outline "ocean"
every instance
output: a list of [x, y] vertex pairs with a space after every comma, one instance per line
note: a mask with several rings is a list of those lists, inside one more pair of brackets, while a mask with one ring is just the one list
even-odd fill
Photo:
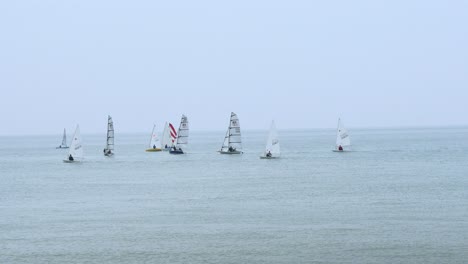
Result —
[[61, 135], [0, 137], [0, 263], [273, 263], [468, 263], [468, 128], [416, 128], [410, 129], [352, 129], [350, 133], [353, 145], [351, 152], [333, 153], [335, 134], [333, 129], [295, 131], [279, 130], [283, 157], [277, 160], [259, 160], [267, 135], [267, 131], [243, 131], [244, 154], [234, 156], [217, 154], [226, 132], [191, 132], [189, 140], [190, 148], [187, 155], [170, 155], [166, 152], [145, 153], [150, 134], [115, 134], [115, 156], [109, 158], [102, 155], [105, 139], [105, 130], [100, 136], [83, 134], [84, 162], [77, 164], [62, 163], [67, 151], [54, 149], [61, 143]]

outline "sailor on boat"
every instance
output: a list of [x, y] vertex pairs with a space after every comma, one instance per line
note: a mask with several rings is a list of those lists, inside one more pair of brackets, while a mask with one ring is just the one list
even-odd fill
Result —
[[234, 152], [237, 150], [231, 146], [229, 146], [229, 150], [228, 148], [229, 152]]
[[338, 148], [339, 151], [343, 151], [343, 148], [340, 144]]
[[72, 155], [70, 154], [68, 158], [70, 162], [71, 161], [74, 161], [74, 159]]
[[157, 146], [153, 145], [153, 149], [156, 149], [156, 147]]
[[266, 154], [266, 157], [272, 157], [271, 151], [267, 151], [269, 152]]

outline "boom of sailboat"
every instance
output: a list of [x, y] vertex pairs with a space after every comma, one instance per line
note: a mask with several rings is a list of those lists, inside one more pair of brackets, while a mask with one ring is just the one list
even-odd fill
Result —
[[[182, 114], [178, 130], [170, 123], [166, 122], [164, 126], [161, 138], [158, 137], [155, 123], [153, 127], [146, 152], [156, 152], [167, 151], [171, 154], [186, 154], [187, 152], [189, 133], [189, 124], [187, 116]], [[218, 152], [222, 154], [242, 154], [242, 137], [239, 119], [236, 113], [231, 112], [229, 124], [221, 148]], [[67, 163], [79, 162], [83, 160], [83, 149], [82, 145], [79, 125], [77, 125], [69, 147], [67, 146], [66, 131], [64, 128], [62, 142], [58, 149], [69, 149], [68, 153], [63, 161]], [[279, 136], [274, 119], [270, 126], [265, 147], [260, 156], [261, 159], [277, 159], [281, 156]], [[340, 118], [338, 120], [334, 152], [346, 152], [350, 150], [351, 143], [348, 131], [344, 126]], [[103, 151], [105, 156], [114, 156], [114, 126], [112, 117], [109, 114], [107, 122], [107, 134], [105, 147]]]

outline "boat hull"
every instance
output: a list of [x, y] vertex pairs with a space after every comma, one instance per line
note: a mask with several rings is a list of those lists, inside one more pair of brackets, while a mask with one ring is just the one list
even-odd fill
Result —
[[181, 150], [170, 150], [169, 153], [172, 154], [176, 155], [180, 154], [184, 154], [185, 153]]
[[68, 149], [70, 147], [62, 147], [58, 146], [60, 147], [56, 147], [56, 149]]
[[67, 159], [64, 159], [63, 162], [66, 163], [76, 163], [80, 161], [75, 160], [71, 161]]
[[149, 152], [159, 152], [163, 150], [159, 148], [150, 148], [152, 149], [147, 149], [144, 151]]
[[350, 151], [340, 150], [331, 150], [334, 152], [339, 152], [340, 153], [344, 152], [348, 152]]
[[260, 159], [279, 159], [279, 157], [274, 157], [260, 156]]
[[232, 152], [219, 151], [220, 154], [225, 154], [230, 155], [241, 154], [244, 152], [238, 151], [230, 151]]

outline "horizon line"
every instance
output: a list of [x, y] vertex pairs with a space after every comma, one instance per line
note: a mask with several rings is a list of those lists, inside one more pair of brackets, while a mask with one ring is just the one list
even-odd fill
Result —
[[[388, 130], [411, 129], [443, 129], [464, 128], [468, 128], [467, 124], [463, 125], [443, 125], [435, 126], [437, 125], [405, 126], [359, 126], [355, 127], [351, 126], [347, 127], [348, 130]], [[336, 130], [336, 128], [330, 127], [316, 127], [314, 128], [289, 128], [277, 129], [280, 131], [300, 131], [321, 130], [325, 131], [330, 130]], [[0, 134], [0, 137], [5, 137], [28, 136], [53, 136], [57, 135], [62, 134], [62, 132], [53, 133], [23, 134]], [[150, 132], [138, 131], [123, 131], [118, 134], [146, 134]], [[189, 130], [196, 133], [200, 132], [222, 132], [226, 130], [199, 130]], [[257, 128], [253, 129], [246, 128], [248, 129], [242, 129], [242, 131], [268, 131], [268, 128], [262, 129]], [[81, 134], [93, 135], [104, 134], [107, 132], [105, 131], [101, 132], [86, 132]], [[72, 133], [75, 130], [71, 130]], [[67, 134], [71, 133], [69, 131]]]

